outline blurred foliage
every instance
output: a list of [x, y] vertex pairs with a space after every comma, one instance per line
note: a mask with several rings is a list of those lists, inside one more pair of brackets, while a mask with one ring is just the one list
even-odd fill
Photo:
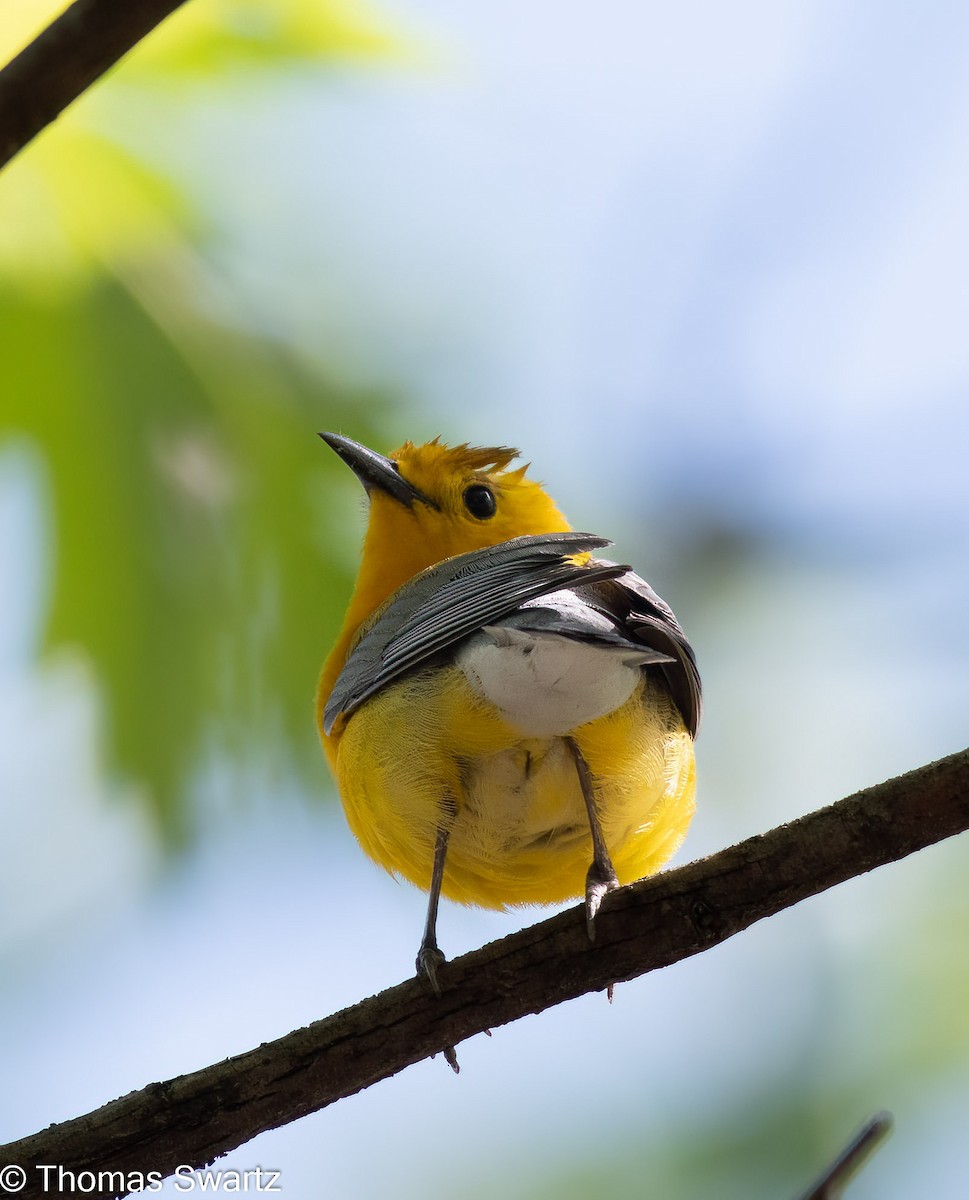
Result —
[[[298, 61], [309, 63], [387, 54], [394, 43], [359, 7], [340, 0], [209, 0], [178, 11], [0, 175], [0, 352], [4, 362], [0, 440], [26, 442], [44, 465], [51, 551], [44, 649], [75, 648], [92, 663], [102, 692], [107, 761], [143, 788], [160, 827], [170, 839], [190, 833], [186, 782], [216, 746], [229, 749], [240, 771], [256, 754], [320, 768], [311, 712], [314, 681], [349, 588], [350, 555], [333, 551], [340, 532], [327, 524], [323, 497], [327, 473], [341, 471], [314, 436], [319, 428], [343, 426], [381, 442], [373, 423], [385, 406], [379, 397], [353, 395], [334, 386], [266, 340], [233, 334], [204, 315], [205, 298], [219, 291], [219, 280], [205, 256], [206, 234], [216, 223], [153, 158], [153, 136], [166, 120], [166, 104], [196, 85], [198, 108], [229, 77], [271, 85]], [[7, 57], [63, 5], [23, 3], [0, 12], [0, 51]], [[134, 103], [144, 119], [137, 139], [113, 139], [112, 120]], [[221, 311], [233, 315], [233, 298], [222, 297]]]
[[[662, 1074], [644, 1071], [630, 1078], [640, 1060], [603, 1062], [602, 1078], [619, 1071], [627, 1076], [616, 1092], [596, 1091], [596, 1102], [611, 1116], [611, 1135], [594, 1139], [565, 1135], [556, 1153], [482, 1170], [470, 1185], [451, 1189], [464, 1200], [482, 1200], [499, 1192], [510, 1200], [575, 1200], [592, 1195], [618, 1200], [710, 1200], [764, 1200], [800, 1196], [870, 1118], [885, 1107], [902, 1111], [895, 1130], [866, 1160], [844, 1194], [859, 1199], [909, 1194], [898, 1190], [898, 1167], [924, 1149], [927, 1125], [922, 1106], [942, 1123], [932, 1104], [935, 1092], [945, 1099], [947, 1080], [958, 1097], [964, 1095], [964, 1048], [969, 1042], [969, 1012], [964, 1001], [969, 985], [969, 958], [964, 954], [967, 897], [954, 889], [927, 892], [921, 863], [888, 868], [905, 876], [907, 909], [892, 925], [881, 925], [888, 906], [836, 950], [829, 945], [811, 967], [818, 994], [784, 1056], [771, 1056], [768, 1040], [758, 1043], [747, 1026], [738, 1033], [753, 1046], [746, 1070], [737, 1070], [729, 1100], [713, 1084], [709, 1093], [697, 1096], [694, 1114], [686, 1116], [678, 1087], [668, 1107]], [[958, 878], [964, 848], [954, 842], [928, 850], [940, 878]], [[759, 1011], [768, 1029], [781, 987], [770, 975], [784, 967], [765, 967]], [[851, 881], [847, 907], [871, 904], [872, 878]], [[895, 887], [887, 873], [880, 882], [887, 892]], [[712, 1001], [711, 1022], [723, 1021]], [[695, 1072], [685, 1048], [685, 1070]], [[832, 897], [829, 911], [844, 913]]]
[[[241, 781], [250, 765], [305, 769], [317, 795], [325, 777], [311, 717], [315, 677], [339, 621], [355, 561], [354, 480], [314, 435], [328, 426], [385, 446], [393, 399], [341, 388], [252, 328], [243, 297], [228, 294], [208, 253], [220, 226], [196, 180], [181, 179], [159, 156], [187, 118], [203, 120], [209, 105], [257, 87], [267, 102], [295, 71], [325, 70], [334, 62], [381, 67], [405, 53], [398, 38], [350, 0], [190, 0], [0, 174], [0, 448], [25, 445], [39, 471], [49, 568], [41, 596], [45, 653], [78, 653], [90, 662], [100, 691], [107, 762], [139, 790], [170, 843], [192, 835], [191, 780], [222, 751]], [[475, 1150], [499, 1125], [480, 1131], [457, 1110], [457, 1126], [470, 1131], [457, 1196], [667, 1198], [793, 1196], [800, 1192], [876, 1105], [925, 1096], [963, 1056], [969, 1032], [966, 889], [928, 886], [917, 872], [906, 904], [911, 922], [889, 924], [883, 940], [863, 931], [843, 953], [788, 1062], [775, 1065], [758, 1045], [724, 1096], [707, 1062], [684, 1059], [688, 1078], [699, 1080], [695, 1115], [665, 1114], [667, 1079], [651, 1070], [629, 1084], [625, 1062], [608, 1061], [565, 1130], [560, 1154], [509, 1166], [504, 1155], [474, 1168]], [[730, 648], [781, 644], [762, 635], [766, 623], [806, 614], [751, 569], [751, 547], [725, 526], [684, 561], [684, 537], [675, 546], [686, 598], [715, 596]], [[12, 55], [67, 2], [4, 0], [0, 5], [0, 61]], [[867, 1165], [850, 1195], [875, 1195], [906, 1135], [901, 1124], [894, 1140]], [[730, 1039], [738, 1012], [710, 991], [710, 1025]], [[790, 1001], [791, 993], [766, 970], [762, 1013]], [[517, 1114], [506, 1094], [498, 1119], [532, 1128], [542, 1113]], [[707, 795], [723, 805], [723, 762], [711, 766]], [[738, 709], [757, 676], [749, 664], [729, 702]], [[592, 1108], [616, 1114], [608, 1139], [586, 1112]], [[748, 743], [737, 737], [734, 746], [747, 790]], [[938, 880], [959, 879], [954, 850]], [[647, 525], [633, 512], [628, 528]]]
[[[590, 1147], [585, 1166], [572, 1165], [566, 1173], [544, 1174], [541, 1183], [528, 1191], [530, 1200], [564, 1200], [597, 1194], [616, 1200], [638, 1200], [647, 1195], [677, 1200], [774, 1200], [801, 1195], [855, 1132], [856, 1115], [843, 1115], [823, 1147], [818, 1144], [816, 1113], [804, 1098], [792, 1094], [785, 1082], [772, 1097], [760, 1097], [757, 1105], [722, 1111], [716, 1124], [700, 1119], [693, 1129], [680, 1127], [681, 1136], [643, 1143], [624, 1120], [611, 1147]], [[643, 1097], [644, 1109], [656, 1098]]]
[[[0, 276], [13, 272], [21, 286], [86, 270], [109, 271], [127, 255], [149, 250], [175, 227], [198, 236], [205, 214], [193, 211], [184, 191], [155, 164], [152, 135], [164, 127], [173, 106], [192, 94], [200, 117], [213, 90], [243, 78], [246, 84], [282, 82], [296, 64], [383, 60], [399, 52], [399, 45], [362, 6], [349, 0], [277, 0], [270, 6], [259, 0], [206, 0], [205, 4], [187, 3], [162, 23], [8, 167], [0, 184]], [[9, 59], [67, 5], [46, 0], [20, 0], [0, 8], [0, 62]], [[144, 120], [137, 154], [122, 148], [109, 134], [119, 115], [133, 108]]]
[[[390, 50], [395, 44], [383, 25], [353, 0], [321, 0], [317, 4], [298, 0], [276, 0], [269, 6], [262, 0], [207, 0], [200, 4], [189, 1], [134, 50], [136, 67], [157, 66], [169, 77], [173, 72], [204, 72], [207, 78], [217, 69], [260, 62], [279, 67], [281, 60], [371, 54]], [[0, 58], [6, 61], [70, 5], [70, 0], [6, 0], [0, 14]], [[125, 70], [133, 63], [127, 60]]]

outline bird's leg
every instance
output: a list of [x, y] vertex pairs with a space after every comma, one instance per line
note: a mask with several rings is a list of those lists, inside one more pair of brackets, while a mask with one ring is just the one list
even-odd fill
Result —
[[593, 849], [593, 860], [586, 877], [586, 911], [588, 936], [590, 941], [595, 941], [595, 918], [604, 897], [607, 893], [618, 888], [619, 884], [603, 835], [596, 807], [592, 776], [590, 769], [575, 741], [570, 738], [565, 738], [574, 760], [589, 819]]
[[[417, 973], [428, 979], [436, 995], [440, 996], [441, 992], [437, 977], [437, 968], [447, 960], [437, 944], [436, 925], [449, 833], [449, 829], [440, 826], [437, 834], [424, 933], [416, 962]], [[459, 1073], [460, 1069], [453, 1046], [445, 1046], [443, 1052], [445, 1059], [455, 1073]]]
[[441, 994], [437, 978], [437, 968], [447, 960], [437, 944], [436, 929], [437, 917], [449, 834], [450, 830], [440, 826], [437, 832], [431, 880], [429, 889], [427, 913], [423, 937], [416, 961], [416, 968], [419, 975], [425, 975], [437, 996]]

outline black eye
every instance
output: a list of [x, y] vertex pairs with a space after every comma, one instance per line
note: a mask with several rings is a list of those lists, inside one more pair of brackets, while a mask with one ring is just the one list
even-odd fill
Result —
[[495, 515], [496, 509], [496, 501], [493, 491], [487, 485], [475, 484], [468, 487], [465, 491], [463, 497], [465, 505], [470, 514], [479, 519], [488, 519]]

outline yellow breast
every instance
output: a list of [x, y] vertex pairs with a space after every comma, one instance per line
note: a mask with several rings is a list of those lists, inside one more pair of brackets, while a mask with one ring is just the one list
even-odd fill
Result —
[[[382, 690], [349, 717], [337, 743], [334, 764], [349, 825], [367, 853], [388, 870], [427, 890], [438, 828], [451, 827], [442, 893], [457, 901], [495, 908], [531, 903], [551, 903], [583, 895], [591, 853], [590, 830], [574, 762], [563, 736], [525, 736], [473, 685], [459, 665], [419, 671]], [[657, 871], [681, 843], [694, 811], [694, 744], [663, 684], [644, 674], [620, 707], [568, 731], [591, 769], [603, 832], [621, 884]]]

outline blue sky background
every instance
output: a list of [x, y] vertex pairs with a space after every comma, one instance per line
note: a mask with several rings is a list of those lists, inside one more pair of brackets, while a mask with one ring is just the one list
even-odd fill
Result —
[[[575, 4], [399, 0], [381, 6], [415, 50], [392, 67], [298, 73], [270, 94], [239, 89], [172, 111], [153, 152], [199, 192], [214, 232], [209, 252], [226, 286], [204, 300], [224, 319], [268, 331], [341, 380], [403, 390], [398, 435], [517, 444], [578, 527], [604, 532], [677, 609], [696, 645], [707, 688], [698, 817], [678, 861], [698, 856], [965, 745], [969, 691], [969, 11], [950, 4], [793, 3]], [[540, 1197], [636, 1151], [686, 1180], [690, 1145], [750, 1137], [749, 1175], [723, 1181], [722, 1196], [791, 1196], [809, 1180], [771, 1175], [770, 1114], [795, 1102], [815, 1132], [818, 1167], [871, 1111], [893, 1109], [898, 1131], [851, 1188], [852, 1199], [961, 1195], [969, 1063], [966, 846], [947, 843], [764, 923], [719, 949], [617, 990], [614, 1006], [592, 996], [459, 1047], [460, 1078], [436, 1060], [237, 1151], [223, 1165], [282, 1169], [286, 1196]], [[5, 1047], [0, 1129], [14, 1138], [143, 1085], [242, 1051], [396, 982], [410, 971], [423, 917], [423, 897], [377, 872], [356, 848], [339, 815], [270, 775], [241, 785], [226, 763], [211, 763], [198, 784], [205, 836], [175, 868], [164, 868], [145, 821], [101, 770], [97, 700], [88, 668], [66, 655], [38, 669], [34, 661], [46, 591], [44, 469], [19, 446], [0, 455], [0, 789], [13, 833], [0, 877], [0, 1021]], [[441, 943], [453, 955], [539, 918], [537, 911], [503, 915], [445, 907]], [[614, 1195], [692, 1196], [685, 1183], [654, 1194], [646, 1177]], [[604, 1080], [604, 1100], [588, 1105], [588, 1079]], [[359, 520], [349, 489], [332, 499]], [[137, 142], [138, 111], [118, 123]]]

